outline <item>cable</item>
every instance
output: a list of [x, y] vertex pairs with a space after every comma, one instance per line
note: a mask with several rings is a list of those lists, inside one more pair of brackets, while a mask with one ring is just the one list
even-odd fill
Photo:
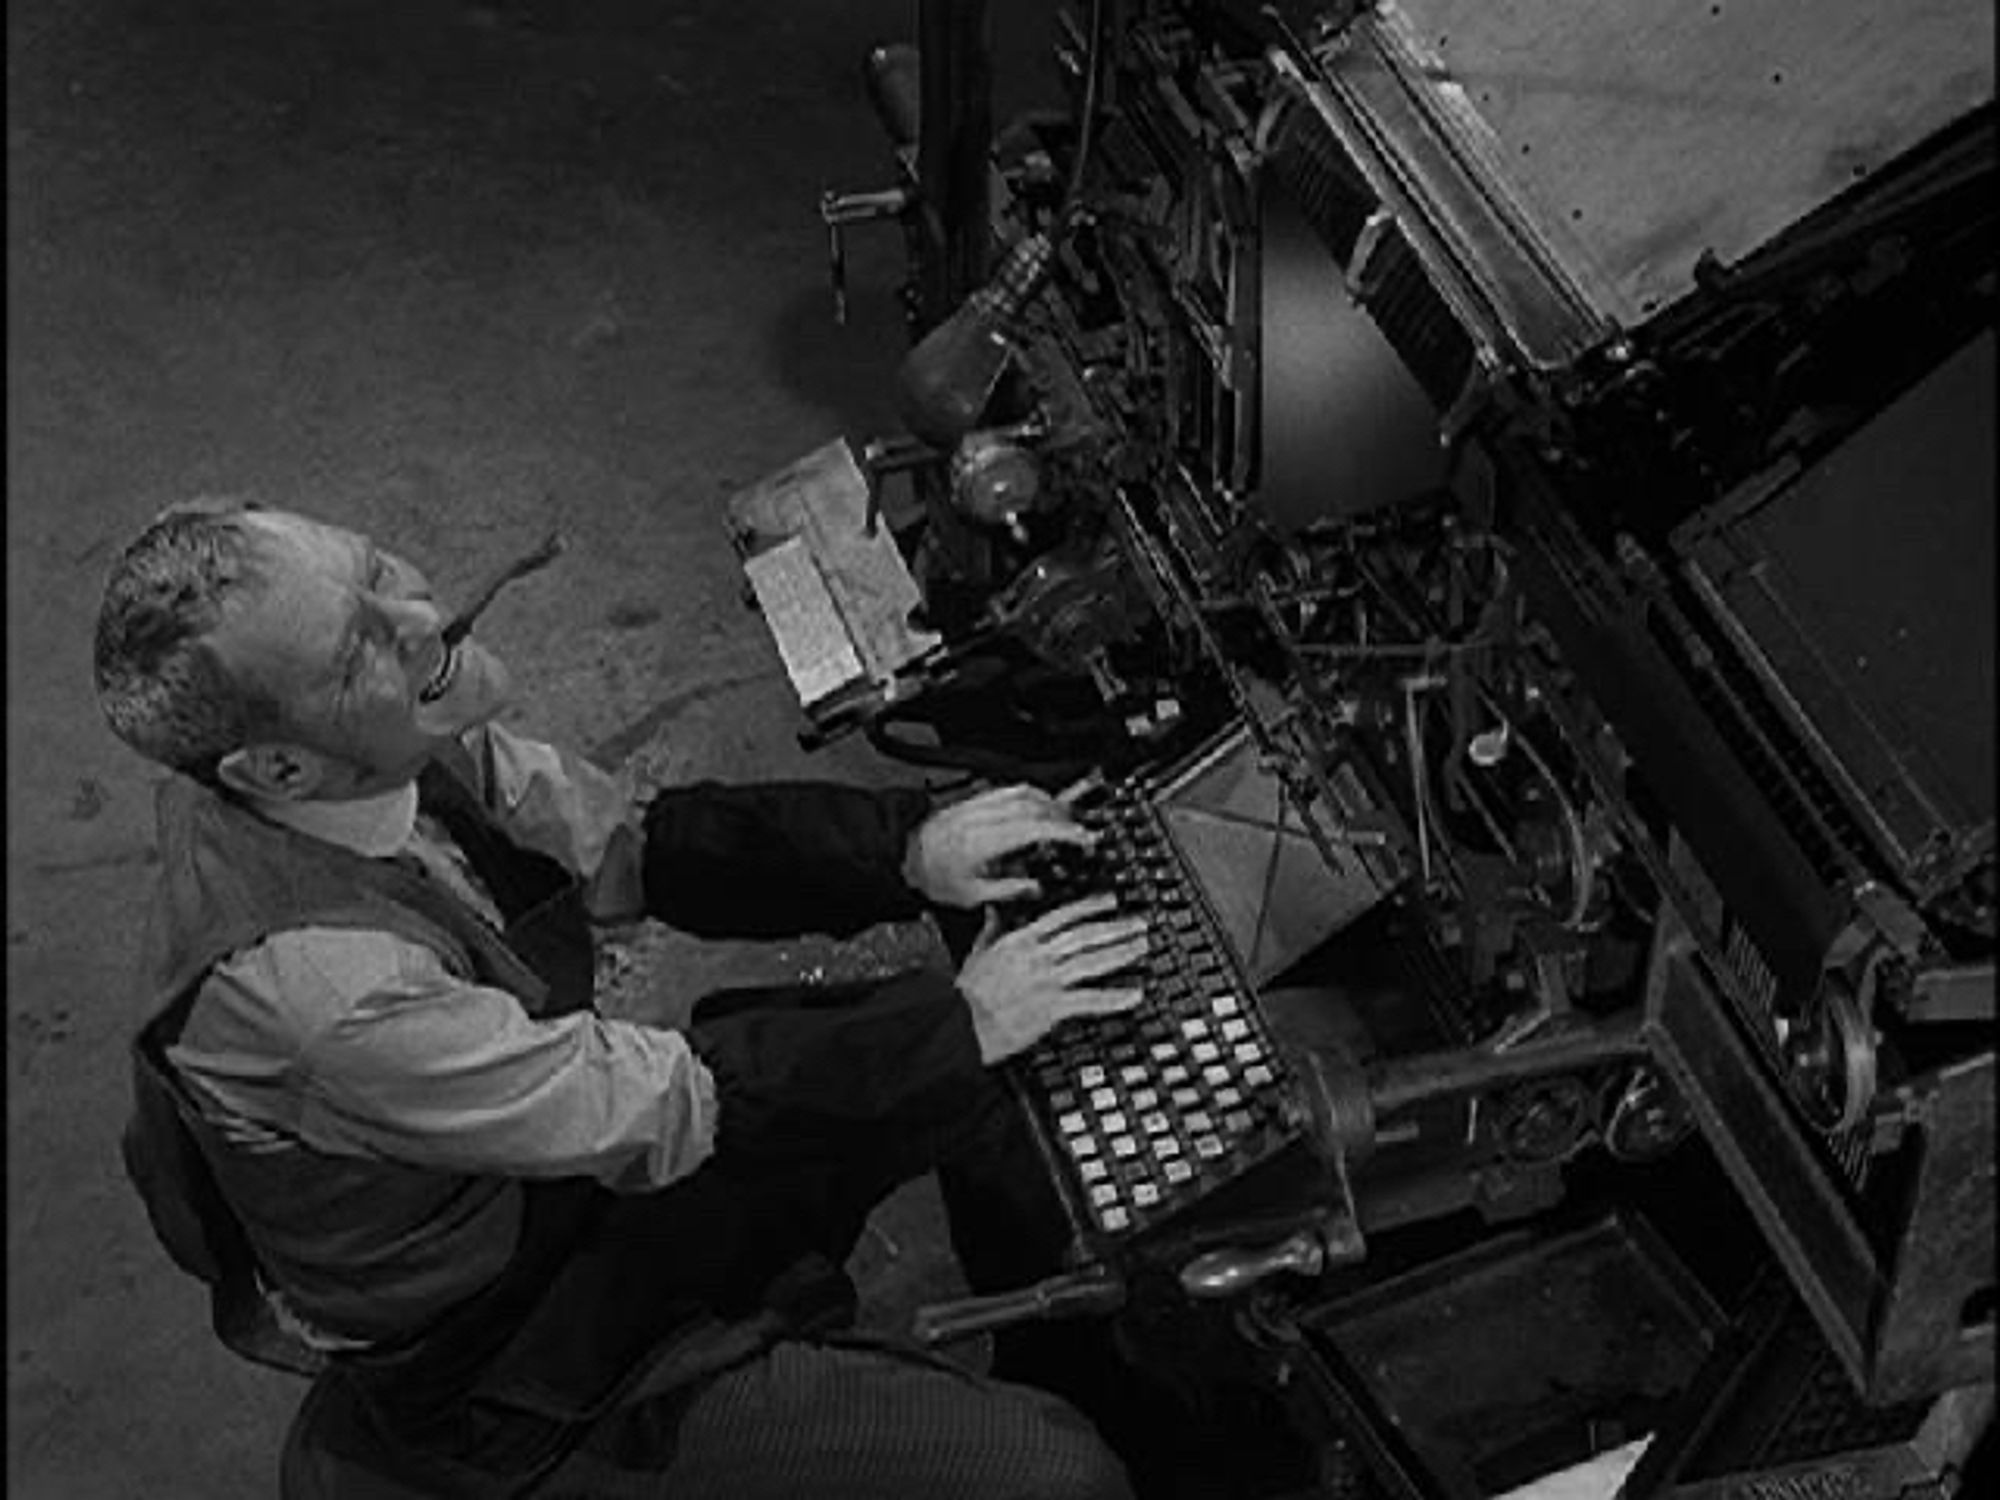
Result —
[[1591, 858], [1581, 819], [1572, 801], [1549, 764], [1535, 747], [1527, 734], [1517, 730], [1511, 735], [1554, 795], [1565, 827], [1572, 873], [1572, 901], [1562, 924], [1573, 931], [1580, 928], [1588, 911], [1594, 890], [1594, 862]]
[[1096, 119], [1099, 108], [1109, 12], [1108, 0], [1092, 0], [1085, 67], [1085, 85], [1077, 142], [1058, 217], [1059, 222], [1066, 221], [1080, 202], [1086, 163], [1095, 146]]

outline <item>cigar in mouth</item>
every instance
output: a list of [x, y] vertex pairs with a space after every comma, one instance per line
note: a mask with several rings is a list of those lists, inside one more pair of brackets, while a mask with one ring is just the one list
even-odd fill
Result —
[[456, 647], [470, 631], [474, 622], [506, 584], [539, 570], [554, 560], [565, 548], [565, 540], [559, 530], [551, 530], [535, 547], [500, 568], [485, 581], [461, 610], [442, 628], [442, 640], [447, 647]]

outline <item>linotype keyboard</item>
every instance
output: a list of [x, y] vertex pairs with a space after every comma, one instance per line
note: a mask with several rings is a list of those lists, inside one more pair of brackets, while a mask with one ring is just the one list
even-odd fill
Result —
[[1073, 1018], [1010, 1064], [1013, 1078], [1055, 1160], [1073, 1210], [1097, 1235], [1120, 1239], [1151, 1227], [1241, 1175], [1295, 1137], [1282, 1108], [1282, 1067], [1251, 997], [1144, 791], [1127, 782], [1086, 793], [1072, 808], [1101, 838], [1091, 851], [1056, 844], [1035, 850], [1024, 864], [1044, 885], [1036, 912], [1107, 889], [1118, 897], [1121, 910], [1148, 914], [1151, 924], [1141, 1006], [1122, 1014]]

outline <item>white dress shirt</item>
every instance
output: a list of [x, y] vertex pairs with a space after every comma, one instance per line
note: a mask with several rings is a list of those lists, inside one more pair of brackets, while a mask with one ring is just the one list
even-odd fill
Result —
[[[236, 1140], [272, 1150], [296, 1140], [328, 1153], [377, 1157], [453, 1171], [535, 1177], [588, 1175], [617, 1190], [642, 1191], [684, 1178], [713, 1154], [717, 1105], [713, 1078], [680, 1033], [583, 1012], [539, 1021], [510, 993], [459, 979], [430, 948], [384, 931], [309, 926], [273, 935], [217, 964], [169, 1057]], [[585, 878], [587, 906], [600, 921], [639, 915], [639, 831], [626, 787], [588, 762], [488, 725], [469, 741], [488, 776], [485, 803], [511, 836]], [[298, 831], [378, 858], [406, 853], [497, 929], [496, 910], [443, 830], [418, 817], [414, 785], [356, 801], [272, 804], [259, 812]]]

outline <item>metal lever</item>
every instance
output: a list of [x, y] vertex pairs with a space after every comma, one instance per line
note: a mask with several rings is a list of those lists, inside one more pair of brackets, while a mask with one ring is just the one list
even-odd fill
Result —
[[918, 1342], [929, 1348], [1017, 1322], [1111, 1312], [1122, 1306], [1126, 1290], [1122, 1279], [1108, 1266], [1098, 1265], [1049, 1278], [1016, 1291], [933, 1304], [918, 1309], [913, 1320], [913, 1333]]
[[911, 435], [898, 434], [869, 440], [861, 450], [860, 461], [872, 479], [942, 460], [947, 455]]
[[1231, 1247], [1205, 1253], [1188, 1262], [1180, 1271], [1180, 1283], [1190, 1296], [1205, 1299], [1218, 1299], [1237, 1295], [1281, 1270], [1317, 1277], [1333, 1261], [1360, 1257], [1330, 1254], [1328, 1244], [1319, 1231], [1308, 1227], [1262, 1249]]
[[907, 187], [899, 186], [881, 190], [842, 194], [828, 190], [822, 194], [819, 204], [819, 214], [829, 233], [829, 268], [832, 285], [836, 324], [845, 325], [847, 318], [844, 230], [846, 226], [900, 215], [910, 204], [913, 195]]

